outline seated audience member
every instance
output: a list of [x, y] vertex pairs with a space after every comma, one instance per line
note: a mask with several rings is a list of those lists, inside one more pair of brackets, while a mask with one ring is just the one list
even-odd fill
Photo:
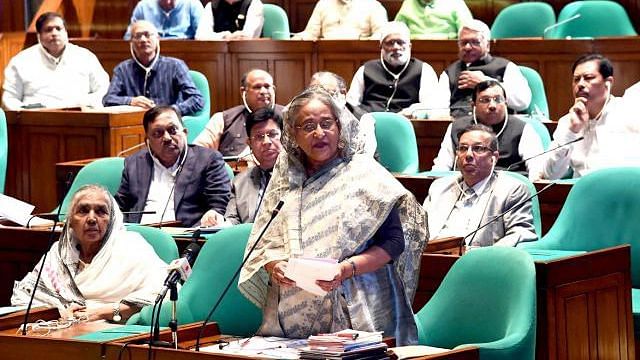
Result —
[[203, 11], [203, 7], [200, 0], [142, 0], [137, 3], [132, 15], [130, 24], [124, 37], [125, 40], [129, 40], [133, 32], [132, 25], [141, 20], [145, 20], [151, 22], [158, 29], [160, 38], [193, 39]]
[[26, 107], [36, 107], [57, 108], [82, 106], [101, 107], [101, 101], [109, 86], [109, 77], [94, 54], [88, 50], [70, 43], [63, 18], [57, 13], [48, 12], [40, 15], [36, 22], [36, 27], [38, 43], [20, 52], [11, 59], [4, 72], [4, 79], [2, 101], [4, 108], [10, 110], [19, 110]]
[[264, 107], [270, 107], [274, 109], [275, 113], [281, 116], [283, 107], [274, 103], [275, 99], [275, 87], [272, 76], [268, 72], [258, 69], [253, 69], [244, 74], [241, 80], [240, 92], [243, 104], [214, 114], [206, 125], [204, 130], [194, 139], [194, 144], [220, 151], [225, 156], [237, 156], [242, 157], [248, 155], [247, 136], [245, 124], [250, 113]]
[[230, 183], [222, 157], [217, 151], [187, 144], [186, 130], [181, 118], [171, 106], [157, 106], [144, 113], [143, 123], [147, 145], [147, 149], [138, 152], [126, 158], [120, 187], [115, 197], [122, 211], [151, 211], [156, 213], [150, 214], [132, 213], [125, 218], [126, 222], [141, 223], [154, 223], [177, 220], [187, 227], [191, 227], [195, 225], [212, 226], [224, 221], [223, 215], [230, 197]]
[[490, 28], [480, 20], [472, 20], [463, 24], [458, 36], [459, 60], [449, 65], [441, 75], [439, 79], [439, 92], [442, 97], [442, 107], [450, 107], [451, 116], [456, 117], [469, 115], [471, 110], [471, 95], [475, 86], [482, 81], [493, 79], [501, 82], [509, 96], [508, 107], [515, 111], [522, 111], [528, 108], [532, 95], [527, 81], [516, 64], [504, 58], [492, 56], [490, 52]]
[[304, 31], [295, 35], [294, 39], [312, 40], [325, 39], [378, 39], [382, 28], [388, 22], [386, 10], [378, 0], [319, 0], [316, 4], [312, 14]]
[[[419, 261], [427, 238], [425, 213], [413, 196], [387, 171], [369, 156], [355, 153], [353, 116], [346, 116], [327, 91], [317, 88], [309, 88], [292, 100], [285, 115], [283, 146], [286, 152], [277, 160], [269, 187], [257, 215], [248, 244], [254, 244], [259, 229], [263, 228], [277, 203], [284, 199], [284, 206], [262, 238], [241, 271], [238, 286], [241, 292], [262, 310], [263, 315], [259, 335], [298, 338], [349, 328], [357, 330], [380, 331], [386, 336], [394, 336], [397, 345], [417, 344], [417, 329], [410, 305], [417, 285]], [[336, 261], [337, 272], [332, 280], [314, 282], [327, 294], [319, 295], [306, 291], [285, 275], [289, 260], [301, 254], [308, 257], [319, 257]]]
[[640, 158], [637, 154], [636, 146], [640, 141], [640, 122], [635, 114], [637, 103], [631, 94], [625, 94], [624, 99], [611, 95], [611, 88], [614, 80], [612, 64], [607, 58], [599, 54], [587, 54], [578, 58], [572, 66], [574, 102], [568, 113], [561, 118], [554, 133], [550, 149], [584, 137], [584, 139], [549, 153], [544, 164], [542, 178], [557, 179], [562, 177], [571, 169], [575, 179], [598, 169], [617, 166], [640, 166]]
[[[544, 151], [542, 140], [531, 125], [513, 115], [508, 115], [506, 104], [508, 100], [505, 90], [497, 80], [487, 80], [477, 84], [472, 94], [472, 116], [461, 117], [457, 119], [448, 127], [442, 142], [438, 155], [434, 160], [433, 170], [439, 171], [444, 170], [453, 170], [455, 163], [455, 152], [458, 147], [459, 134], [469, 125], [478, 123], [488, 126], [497, 134], [499, 155], [494, 168], [501, 170], [507, 169], [512, 171], [516, 171], [529, 176], [532, 180], [538, 178], [541, 170], [542, 157], [534, 157]], [[532, 158], [524, 163], [519, 163], [524, 159]]]
[[282, 132], [282, 118], [270, 107], [263, 107], [252, 113], [248, 117], [245, 125], [248, 136], [247, 143], [254, 157], [257, 161], [257, 165], [249, 168], [235, 177], [232, 184], [231, 193], [231, 198], [227, 206], [225, 216], [226, 221], [232, 224], [252, 223], [263, 198], [270, 179], [273, 167], [282, 148], [280, 140]]
[[409, 31], [404, 23], [396, 22], [390, 22], [382, 29], [380, 59], [368, 61], [356, 71], [347, 94], [347, 101], [352, 108], [353, 114], [358, 118], [369, 112], [383, 111], [402, 112], [409, 116], [412, 111], [411, 105], [415, 104], [425, 108], [433, 108], [438, 104], [437, 85], [437, 77], [432, 67], [428, 64], [411, 57], [411, 45]]
[[[340, 76], [334, 73], [326, 71], [321, 71], [313, 74], [310, 82], [309, 87], [318, 86], [329, 92], [333, 97], [335, 102], [339, 105], [346, 116], [354, 116], [350, 111], [346, 102], [346, 94], [347, 90], [345, 80]], [[375, 119], [369, 114], [364, 114], [358, 122], [359, 133], [356, 137], [356, 141], [358, 148], [356, 152], [360, 153], [369, 154], [375, 156], [377, 145], [375, 134]]]
[[[82, 318], [86, 316], [89, 320], [107, 320], [117, 322], [123, 322], [145, 305], [151, 304], [162, 287], [166, 271], [166, 265], [158, 256], [150, 245], [138, 233], [127, 231], [123, 223], [123, 216], [113, 198], [107, 190], [97, 185], [85, 185], [74, 194], [68, 210], [65, 225], [58, 241], [51, 246], [47, 255], [42, 273], [34, 297], [34, 305], [57, 307], [64, 319], [69, 317]], [[14, 285], [11, 303], [15, 306], [28, 304], [31, 294], [34, 290], [36, 279], [41, 268], [42, 258], [31, 272]]]
[[405, 23], [409, 28], [413, 39], [455, 39], [458, 35], [462, 23], [473, 19], [472, 14], [463, 0], [404, 0], [400, 9], [395, 17], [395, 21], [399, 21]]
[[[476, 124], [468, 127], [461, 132], [456, 153], [456, 162], [462, 176], [448, 176], [435, 180], [430, 187], [424, 206], [428, 216], [428, 228], [431, 239], [452, 236], [468, 236], [464, 241], [467, 246], [489, 246], [493, 245], [514, 246], [521, 242], [537, 240], [530, 201], [525, 201], [531, 194], [525, 184], [503, 172], [495, 172], [494, 168], [499, 155], [497, 138], [490, 128], [484, 125]], [[503, 212], [524, 200], [525, 202], [502, 216]], [[492, 223], [472, 234], [479, 227], [492, 221]]]
[[264, 22], [263, 3], [259, 0], [214, 0], [206, 5], [195, 35], [195, 39], [200, 40], [218, 40], [225, 39], [227, 40], [260, 38]]
[[132, 25], [132, 38], [130, 43], [132, 58], [124, 61], [116, 66], [108, 92], [103, 101], [104, 106], [125, 105], [137, 106], [147, 109], [160, 105], [170, 105], [182, 116], [194, 114], [202, 109], [205, 101], [192, 80], [187, 65], [181, 60], [170, 57], [161, 56], [158, 35], [154, 26], [147, 21], [141, 20]]

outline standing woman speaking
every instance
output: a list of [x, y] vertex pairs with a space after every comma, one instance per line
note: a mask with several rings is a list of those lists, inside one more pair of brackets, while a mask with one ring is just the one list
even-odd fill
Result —
[[[284, 206], [248, 260], [240, 275], [239, 286], [241, 292], [263, 310], [263, 322], [258, 334], [297, 338], [349, 328], [366, 331], [384, 331], [384, 336], [395, 336], [397, 345], [417, 344], [417, 332], [411, 306], [417, 283], [420, 257], [427, 238], [426, 214], [413, 196], [385, 169], [368, 155], [356, 153], [358, 122], [351, 116], [344, 116], [329, 93], [318, 87], [311, 88], [294, 98], [285, 115], [284, 152], [280, 155], [248, 243], [247, 250], [253, 245], [278, 201], [283, 200]], [[288, 259], [298, 257], [328, 258], [337, 260], [340, 271], [333, 280], [316, 282], [329, 293], [321, 297], [298, 288], [292, 280], [284, 276]]]

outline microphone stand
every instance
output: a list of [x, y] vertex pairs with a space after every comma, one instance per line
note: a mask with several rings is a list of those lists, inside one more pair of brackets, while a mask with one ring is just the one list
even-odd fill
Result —
[[200, 340], [203, 335], [205, 329], [208, 322], [218, 307], [233, 283], [235, 279], [239, 274], [241, 270], [258, 244], [276, 216], [277, 216], [284, 204], [284, 201], [280, 200], [277, 204], [275, 208], [272, 212], [270, 219], [262, 230], [254, 243], [249, 251], [244, 258], [241, 264], [239, 265], [234, 274], [227, 284], [223, 291], [207, 316], [204, 321], [197, 336], [195, 350], [196, 352], [200, 351]]
[[[169, 324], [172, 334], [172, 340], [174, 349], [178, 349], [178, 343], [177, 330], [178, 326], [177, 313], [177, 305], [178, 295], [177, 286], [174, 282], [170, 287], [170, 299], [172, 303], [171, 318]], [[158, 322], [159, 324], [159, 317]]]
[[554, 151], [572, 144], [580, 141], [584, 140], [584, 136], [580, 136], [580, 137], [560, 145], [556, 146], [555, 148], [549, 149], [540, 153], [514, 163], [513, 163], [506, 168], [505, 171], [509, 171], [513, 168], [522, 164], [532, 159]]

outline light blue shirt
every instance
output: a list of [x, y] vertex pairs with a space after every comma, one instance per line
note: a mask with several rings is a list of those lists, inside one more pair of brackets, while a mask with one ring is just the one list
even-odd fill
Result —
[[199, 0], [177, 0], [173, 9], [166, 13], [159, 5], [157, 0], [142, 0], [136, 6], [133, 12], [130, 24], [124, 37], [125, 41], [131, 39], [131, 24], [139, 20], [146, 20], [154, 24], [161, 38], [182, 38], [193, 39], [203, 12], [203, 6]]

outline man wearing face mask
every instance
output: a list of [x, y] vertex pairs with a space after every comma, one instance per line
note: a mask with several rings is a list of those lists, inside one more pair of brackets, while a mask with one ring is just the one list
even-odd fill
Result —
[[471, 105], [470, 100], [474, 87], [480, 82], [491, 79], [501, 82], [509, 96], [508, 107], [515, 111], [522, 111], [528, 108], [531, 100], [531, 91], [527, 81], [520, 71], [517, 65], [507, 59], [490, 55], [490, 28], [480, 20], [471, 20], [464, 23], [460, 29], [458, 36], [459, 60], [449, 65], [440, 76], [438, 85], [442, 103], [440, 107], [445, 108], [450, 108], [450, 113], [453, 118], [469, 115], [471, 111]]
[[624, 166], [640, 166], [640, 158], [637, 154], [637, 145], [640, 140], [640, 123], [636, 114], [637, 103], [629, 93], [622, 98], [611, 95], [611, 88], [614, 80], [612, 64], [607, 58], [599, 54], [586, 54], [577, 59], [572, 66], [574, 102], [568, 113], [559, 120], [550, 148], [584, 137], [583, 140], [549, 153], [544, 166], [542, 177], [548, 179], [561, 178], [571, 169], [574, 179], [583, 176], [592, 171], [607, 167]]
[[198, 225], [205, 226], [213, 226], [224, 222], [223, 215], [230, 197], [230, 183], [222, 156], [216, 151], [193, 145], [186, 145], [187, 131], [184, 127], [182, 119], [172, 106], [158, 106], [147, 111], [143, 119], [147, 148], [126, 158], [120, 187], [115, 197], [122, 211], [150, 211], [155, 213], [145, 214], [136, 213], [125, 215], [125, 222], [144, 223], [154, 223], [177, 220], [187, 227]]
[[272, 107], [277, 115], [282, 116], [282, 106], [275, 104], [275, 87], [272, 76], [266, 71], [259, 69], [253, 69], [244, 74], [241, 80], [240, 93], [243, 104], [214, 114], [206, 125], [204, 130], [194, 139], [194, 144], [218, 150], [225, 156], [237, 156], [242, 157], [250, 155], [247, 145], [247, 134], [245, 126], [249, 114], [263, 107]]
[[[482, 124], [492, 128], [498, 140], [499, 157], [495, 167], [502, 170], [507, 169], [518, 172], [534, 180], [538, 178], [541, 170], [542, 157], [535, 157], [544, 151], [541, 139], [531, 125], [522, 120], [517, 116], [507, 114], [507, 106], [508, 98], [502, 85], [497, 80], [486, 80], [476, 85], [472, 94], [472, 116], [459, 117], [448, 127], [443, 139], [438, 155], [434, 160], [433, 171], [453, 170], [455, 160], [455, 150], [458, 146], [459, 134], [468, 126], [474, 124]], [[521, 160], [530, 158], [524, 163], [519, 163]]]
[[193, 39], [199, 24], [203, 11], [203, 7], [200, 0], [142, 0], [137, 3], [132, 15], [130, 24], [124, 36], [125, 41], [131, 39], [133, 33], [132, 28], [133, 24], [141, 20], [146, 20], [153, 24], [158, 30], [160, 38], [189, 39]]
[[222, 40], [220, 39], [233, 40], [260, 38], [264, 22], [263, 5], [260, 0], [213, 0], [206, 5], [195, 35], [195, 40]]
[[356, 71], [347, 94], [347, 101], [352, 108], [354, 115], [359, 119], [366, 113], [380, 111], [400, 112], [408, 116], [412, 114], [414, 108], [418, 107], [422, 109], [435, 109], [438, 103], [437, 86], [437, 76], [430, 65], [419, 60], [411, 57], [411, 46], [409, 30], [404, 23], [396, 22], [389, 22], [382, 30], [381, 41], [381, 54], [379, 60], [371, 60], [367, 62]]
[[101, 107], [101, 101], [109, 86], [109, 78], [96, 56], [87, 49], [69, 43], [64, 21], [60, 14], [50, 12], [45, 12], [36, 21], [38, 43], [22, 51], [12, 58], [5, 70], [2, 99], [3, 107], [9, 110], [17, 110], [36, 107], [57, 108], [82, 106]]
[[[526, 201], [530, 194], [526, 185], [505, 173], [493, 170], [499, 154], [497, 137], [490, 128], [479, 123], [466, 128], [461, 132], [456, 150], [456, 162], [461, 174], [439, 178], [432, 183], [424, 207], [428, 217], [428, 228], [431, 239], [453, 236], [469, 236], [463, 240], [465, 244], [472, 247], [497, 245], [498, 246], [515, 246], [520, 242], [537, 240], [534, 226], [530, 200]], [[472, 234], [479, 227], [492, 221], [492, 223]], [[521, 204], [502, 216], [500, 215], [517, 204]]]
[[142, 20], [133, 24], [131, 28], [132, 34], [130, 45], [132, 58], [124, 61], [116, 66], [109, 89], [103, 100], [104, 106], [129, 105], [149, 109], [157, 105], [170, 105], [182, 116], [194, 114], [204, 107], [204, 99], [196, 87], [189, 74], [189, 69], [183, 61], [175, 58], [160, 56], [160, 43], [157, 31], [152, 23]]

